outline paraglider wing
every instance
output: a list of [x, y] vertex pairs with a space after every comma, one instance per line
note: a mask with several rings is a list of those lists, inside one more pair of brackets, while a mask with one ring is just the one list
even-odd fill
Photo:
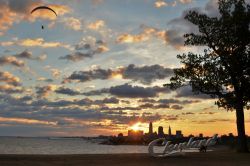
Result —
[[57, 14], [54, 10], [49, 7], [45, 6], [40, 6], [35, 8], [31, 11], [31, 14], [37, 10], [44, 9], [52, 11], [57, 17]]

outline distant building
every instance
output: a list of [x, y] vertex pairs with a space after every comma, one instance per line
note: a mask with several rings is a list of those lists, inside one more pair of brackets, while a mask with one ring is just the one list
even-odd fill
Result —
[[169, 125], [168, 135], [171, 136], [172, 135], [171, 132], [171, 127]]
[[128, 130], [128, 138], [134, 140], [138, 140], [142, 138], [143, 136], [143, 131], [141, 130]]
[[182, 131], [180, 130], [176, 130], [176, 138], [182, 138], [183, 136]]
[[153, 126], [151, 121], [149, 124], [149, 134], [153, 134]]
[[158, 128], [158, 136], [160, 137], [164, 137], [164, 133], [163, 128], [164, 127], [160, 126]]
[[124, 134], [120, 133], [119, 132], [118, 137], [123, 137], [123, 135]]
[[203, 138], [203, 134], [201, 132], [199, 135], [199, 138]]

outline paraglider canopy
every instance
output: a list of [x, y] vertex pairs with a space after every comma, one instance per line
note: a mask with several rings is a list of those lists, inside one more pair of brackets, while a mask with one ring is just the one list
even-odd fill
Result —
[[31, 14], [36, 11], [39, 10], [43, 10], [41, 9], [45, 10], [49, 10], [52, 11], [57, 17], [57, 13], [51, 8], [46, 6], [41, 6], [34, 8], [31, 12]]
[[[39, 6], [35, 8], [31, 11], [31, 14], [37, 11], [38, 10], [48, 10], [54, 13], [56, 17], [57, 15], [57, 13], [51, 8], [47, 6]], [[44, 29], [44, 27], [42, 24], [41, 28]]]

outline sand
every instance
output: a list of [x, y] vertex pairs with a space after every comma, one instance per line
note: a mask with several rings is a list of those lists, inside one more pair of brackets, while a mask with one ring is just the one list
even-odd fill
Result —
[[250, 154], [241, 154], [233, 152], [208, 152], [206, 153], [189, 153], [184, 156], [173, 157], [161, 158], [155, 158], [151, 157], [147, 154], [101, 154], [89, 155], [85, 154], [81, 155], [0, 155], [0, 166], [79, 166], [127, 166], [218, 166], [250, 166]]

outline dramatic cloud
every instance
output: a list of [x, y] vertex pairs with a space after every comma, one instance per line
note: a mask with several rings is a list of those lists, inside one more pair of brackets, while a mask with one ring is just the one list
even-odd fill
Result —
[[159, 79], [163, 79], [169, 77], [173, 74], [173, 70], [169, 68], [166, 68], [162, 66], [158, 65], [147, 66], [137, 67], [135, 65], [131, 64], [128, 67], [121, 69], [122, 71], [121, 73], [124, 79], [130, 79], [134, 81], [138, 81], [144, 84], [150, 84], [156, 80]]
[[183, 97], [190, 98], [205, 99], [210, 99], [210, 96], [205, 94], [198, 94], [193, 92], [191, 87], [189, 86], [183, 86], [185, 87], [178, 88], [176, 91], [176, 96], [174, 97]]
[[88, 96], [96, 95], [100, 95], [106, 93], [119, 97], [130, 98], [144, 98], [153, 97], [157, 97], [159, 93], [166, 93], [170, 91], [169, 89], [162, 87], [155, 86], [153, 87], [146, 87], [148, 88], [137, 86], [133, 86], [128, 84], [124, 84], [122, 85], [114, 86], [110, 88], [105, 88], [100, 90], [96, 90], [84, 93], [82, 94]]
[[[211, 17], [217, 17], [221, 14], [219, 14], [217, 0], [209, 0], [205, 7], [202, 7], [190, 8], [187, 10], [183, 11], [182, 15], [178, 18], [172, 19], [168, 24], [170, 28], [170, 29], [167, 30], [166, 37], [166, 43], [167, 43], [173, 46], [178, 49], [182, 48], [184, 45], [184, 39], [183, 35], [189, 33], [194, 33], [198, 34], [199, 32], [198, 27], [186, 20], [184, 18], [189, 11], [196, 11], [199, 13], [203, 13], [208, 15]], [[179, 2], [185, 4], [193, 2], [190, 0], [179, 0]]]
[[162, 66], [158, 65], [146, 66], [136, 67], [135, 65], [131, 64], [129, 66], [125, 67], [121, 67], [117, 69], [106, 69], [108, 70], [100, 69], [96, 69], [88, 71], [81, 71], [75, 72], [72, 74], [67, 78], [66, 78], [64, 82], [76, 81], [81, 82], [85, 82], [97, 79], [106, 80], [106, 79], [115, 78], [119, 76], [124, 79], [129, 79], [133, 81], [137, 81], [144, 84], [150, 84], [156, 80], [159, 79], [164, 79], [171, 76], [173, 74], [173, 70], [169, 68], [166, 68]]

